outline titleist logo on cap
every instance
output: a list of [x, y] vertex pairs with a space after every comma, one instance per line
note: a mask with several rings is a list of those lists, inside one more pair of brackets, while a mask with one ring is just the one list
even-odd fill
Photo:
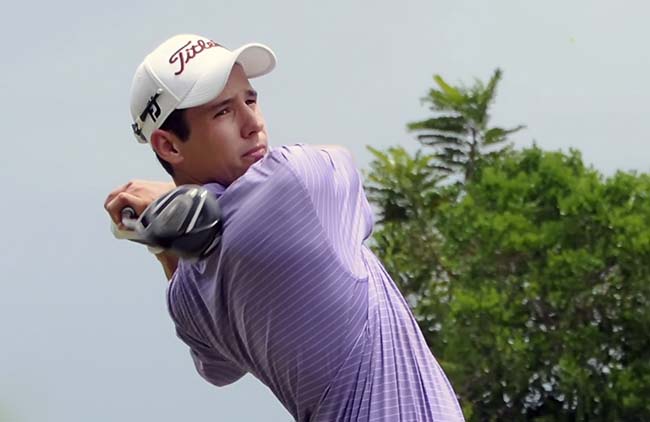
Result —
[[189, 41], [170, 56], [169, 63], [173, 64], [178, 62], [179, 66], [178, 70], [173, 74], [180, 75], [185, 69], [185, 65], [200, 53], [208, 49], [215, 47], [222, 47], [219, 44], [211, 40], [206, 41], [201, 39], [196, 41], [194, 44], [190, 41]]

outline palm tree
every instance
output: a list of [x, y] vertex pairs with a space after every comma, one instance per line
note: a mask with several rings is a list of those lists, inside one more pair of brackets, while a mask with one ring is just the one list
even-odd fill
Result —
[[524, 128], [522, 125], [509, 129], [488, 126], [490, 116], [488, 110], [495, 98], [497, 85], [503, 73], [497, 68], [486, 86], [479, 79], [470, 87], [448, 85], [441, 76], [435, 74], [434, 79], [439, 89], [432, 88], [422, 102], [430, 104], [430, 109], [435, 112], [436, 116], [426, 120], [411, 123], [407, 125], [408, 130], [420, 133], [417, 137], [422, 144], [434, 148], [435, 162], [432, 166], [447, 174], [458, 174], [462, 176], [462, 184], [472, 181], [482, 160], [497, 156], [511, 148], [511, 144], [504, 144], [508, 136]]

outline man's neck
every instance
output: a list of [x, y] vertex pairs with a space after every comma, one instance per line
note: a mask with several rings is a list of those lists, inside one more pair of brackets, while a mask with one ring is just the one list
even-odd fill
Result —
[[175, 173], [173, 177], [172, 178], [176, 186], [187, 185], [191, 184], [198, 185], [203, 185], [204, 183], [195, 178], [189, 176], [179, 171], [175, 171]]

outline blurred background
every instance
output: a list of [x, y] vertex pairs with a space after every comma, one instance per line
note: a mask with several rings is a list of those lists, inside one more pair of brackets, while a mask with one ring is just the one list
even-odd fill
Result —
[[[274, 73], [255, 81], [273, 145], [297, 143], [338, 143], [350, 148], [367, 177], [379, 224], [373, 245], [409, 299], [434, 352], [447, 371], [470, 420], [649, 420], [650, 412], [644, 398], [650, 390], [647, 339], [649, 220], [647, 170], [650, 151], [646, 119], [650, 68], [648, 49], [650, 4], [633, 0], [620, 3], [601, 1], [361, 1], [300, 2], [296, 1], [90, 2], [64, 0], [50, 3], [12, 2], [0, 16], [3, 151], [0, 155], [0, 176], [6, 185], [0, 212], [5, 225], [0, 262], [0, 421], [118, 421], [141, 420], [287, 421], [291, 419], [265, 386], [249, 376], [227, 388], [217, 389], [198, 378], [186, 347], [176, 338], [165, 308], [165, 279], [156, 261], [141, 247], [112, 239], [102, 201], [111, 189], [132, 179], [167, 179], [149, 147], [137, 144], [131, 133], [128, 100], [132, 73], [146, 54], [171, 35], [188, 32], [205, 35], [232, 49], [246, 42], [264, 42], [275, 50], [279, 63]], [[421, 242], [420, 255], [406, 253]]]

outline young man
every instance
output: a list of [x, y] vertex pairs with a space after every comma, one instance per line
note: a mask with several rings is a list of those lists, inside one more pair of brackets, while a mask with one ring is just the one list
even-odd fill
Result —
[[269, 48], [255, 43], [231, 52], [209, 39], [194, 35], [179, 35], [168, 40], [146, 57], [134, 76], [131, 107], [134, 133], [141, 142], [149, 142], [175, 183], [139, 182], [126, 184], [110, 193], [104, 206], [117, 224], [121, 209], [128, 204], [140, 212], [152, 201], [178, 184], [202, 184], [219, 199], [224, 223], [220, 247], [199, 262], [182, 261], [165, 253], [158, 255], [169, 278], [168, 307], [179, 337], [188, 345], [198, 373], [208, 381], [219, 386], [230, 384], [249, 372], [268, 386], [297, 421], [460, 421], [464, 419], [451, 386], [432, 355], [403, 297], [372, 252], [364, 244], [372, 229], [372, 214], [363, 191], [362, 181], [349, 153], [342, 147], [295, 145], [269, 149], [265, 122], [249, 79], [272, 71], [276, 58]]

